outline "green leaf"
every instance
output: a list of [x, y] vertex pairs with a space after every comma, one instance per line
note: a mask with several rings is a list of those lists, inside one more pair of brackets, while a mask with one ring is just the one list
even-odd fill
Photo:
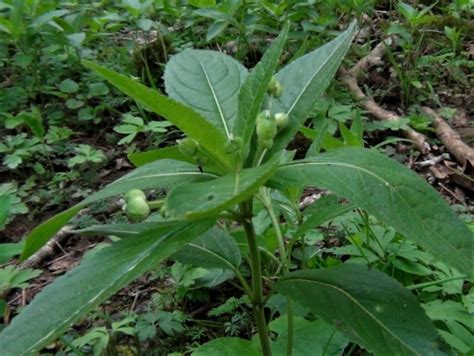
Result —
[[4, 228], [5, 225], [10, 212], [10, 196], [8, 195], [2, 195], [4, 196], [0, 196], [0, 230]]
[[85, 258], [79, 266], [64, 276], [57, 279], [43, 290], [12, 322], [0, 335], [0, 347], [3, 356], [12, 356], [35, 353], [50, 343], [73, 323], [102, 302], [118, 290], [146, 272], [197, 236], [208, 230], [212, 225], [213, 221], [203, 221], [195, 224], [183, 223], [176, 223], [172, 225], [156, 223], [156, 227], [147, 231], [132, 239], [123, 239]]
[[209, 42], [213, 39], [217, 37], [226, 29], [229, 24], [230, 23], [226, 20], [218, 20], [211, 24], [211, 25], [208, 29], [206, 36], [206, 41]]
[[216, 51], [187, 49], [173, 56], [166, 66], [164, 77], [166, 89], [169, 96], [193, 109], [222, 131], [227, 138], [231, 137], [231, 131], [235, 121], [237, 108], [237, 102], [239, 90], [247, 75], [247, 69], [231, 57]]
[[[293, 320], [294, 327], [293, 346], [293, 356], [307, 356], [310, 349], [312, 355], [341, 355], [348, 343], [346, 337], [336, 330], [333, 326], [329, 325], [320, 319], [315, 321], [308, 321], [301, 317], [295, 316]], [[269, 323], [269, 329], [278, 334], [277, 340], [271, 344], [273, 356], [282, 356], [286, 355], [288, 338], [287, 327], [287, 314]]]
[[17, 115], [30, 129], [35, 136], [40, 139], [44, 138], [45, 133], [45, 129], [43, 125], [43, 120], [40, 112], [38, 108], [34, 107], [36, 108], [33, 108], [31, 113], [29, 112], [22, 112]]
[[376, 151], [359, 148], [340, 148], [310, 159], [287, 163], [278, 168], [272, 182], [280, 187], [295, 185], [309, 185], [327, 189], [338, 195], [349, 199], [351, 203], [363, 209], [380, 220], [392, 226], [398, 231], [425, 249], [462, 272], [474, 277], [472, 258], [474, 251], [474, 235], [454, 213], [448, 204], [441, 198], [437, 192], [416, 174], [397, 162], [386, 157]]
[[132, 153], [127, 156], [130, 161], [137, 167], [139, 167], [145, 164], [150, 163], [154, 161], [165, 159], [170, 159], [192, 163], [194, 163], [192, 159], [193, 158], [185, 157], [179, 150], [177, 145], [175, 145], [148, 151], [136, 153]]
[[437, 334], [432, 323], [418, 303], [415, 297], [398, 282], [381, 272], [374, 270], [369, 270], [367, 266], [352, 264], [344, 264], [325, 270], [309, 270], [294, 272], [281, 278], [275, 287], [277, 291], [287, 295], [302, 305], [311, 309], [313, 313], [322, 317], [325, 321], [334, 325], [355, 342], [377, 354], [384, 355], [435, 355], [444, 353], [437, 350]]
[[[73, 231], [75, 233], [87, 236], [105, 235], [110, 236], [116, 236], [120, 238], [133, 238], [144, 232], [149, 230], [153, 227], [156, 226], [156, 222], [144, 222], [140, 223], [135, 223], [133, 224], [127, 223], [109, 224], [95, 225], [82, 229]], [[169, 222], [169, 224], [174, 224], [174, 222]], [[163, 226], [166, 223], [162, 222]]]
[[241, 262], [241, 258], [240, 251], [234, 239], [225, 231], [216, 227], [206, 234], [199, 237], [188, 244], [169, 258], [173, 259], [185, 264], [190, 264], [196, 267], [201, 267], [209, 269], [214, 268], [228, 269], [232, 271], [237, 270]]
[[255, 342], [247, 340], [234, 337], [223, 337], [211, 341], [198, 347], [191, 355], [194, 356], [243, 356], [241, 355], [250, 356], [262, 356]]
[[59, 88], [61, 92], [66, 93], [74, 93], [79, 89], [79, 85], [74, 81], [70, 79], [65, 79], [59, 84]]
[[161, 160], [143, 166], [138, 168], [107, 186], [102, 190], [90, 196], [81, 202], [67, 210], [51, 218], [31, 231], [26, 240], [26, 245], [21, 257], [22, 259], [26, 259], [39, 249], [71, 219], [77, 212], [91, 203], [114, 196], [125, 193], [132, 189], [146, 189], [169, 188], [182, 183], [202, 179], [208, 179], [214, 177], [212, 174], [200, 172], [197, 167], [187, 163], [170, 160]]
[[177, 189], [173, 189], [168, 196], [165, 205], [170, 218], [194, 220], [216, 215], [220, 212], [233, 206], [243, 201], [248, 198], [271, 177], [279, 161], [279, 156], [275, 158], [263, 165], [255, 168], [245, 169], [239, 172], [234, 173], [206, 182], [183, 184]]
[[334, 76], [342, 60], [350, 46], [354, 34], [356, 29], [356, 24], [354, 21], [347, 29], [332, 41], [317, 49], [299, 58], [285, 67], [277, 73], [277, 78], [283, 87], [283, 92], [280, 98], [274, 101], [272, 108], [272, 113], [285, 112], [289, 118], [289, 124], [274, 138], [274, 144], [267, 154], [267, 158], [281, 151], [290, 141], [313, 110], [317, 98], [322, 94], [329, 84]]
[[306, 220], [301, 224], [293, 236], [294, 240], [299, 238], [315, 227], [327, 221], [354, 209], [354, 206], [350, 204], [341, 204], [336, 196], [332, 195], [327, 195], [322, 197], [315, 203], [308, 207], [304, 211], [304, 215], [307, 216]]
[[283, 28], [279, 35], [273, 42], [260, 61], [252, 70], [246, 79], [240, 90], [238, 98], [238, 115], [235, 123], [234, 134], [235, 137], [241, 137], [243, 142], [244, 158], [246, 157], [248, 152], [251, 138], [254, 131], [256, 118], [262, 108], [262, 104], [264, 100], [267, 91], [268, 85], [276, 69], [281, 53], [283, 47], [286, 41], [290, 25], [286, 24]]
[[176, 126], [189, 136], [199, 142], [206, 150], [208, 155], [225, 168], [229, 169], [231, 166], [228, 155], [225, 154], [223, 148], [228, 140], [222, 135], [221, 131], [199, 114], [188, 107], [161, 94], [157, 91], [150, 89], [143, 85], [127, 77], [88, 61], [83, 61], [84, 65], [106, 79], [124, 93], [130, 96], [138, 102], [157, 114], [165, 118]]
[[24, 247], [24, 241], [20, 241], [22, 242], [14, 243], [2, 243], [0, 246], [0, 264], [3, 264], [7, 262], [13, 257], [19, 255], [22, 251]]

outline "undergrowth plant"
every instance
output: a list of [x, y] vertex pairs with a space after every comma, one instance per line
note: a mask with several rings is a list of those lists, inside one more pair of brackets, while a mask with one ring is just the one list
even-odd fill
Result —
[[[44, 289], [12, 322], [0, 335], [0, 349], [5, 356], [37, 352], [57, 338], [71, 325], [114, 293], [167, 258], [207, 269], [221, 269], [232, 273], [252, 306], [257, 339], [249, 340], [234, 338], [218, 338], [196, 349], [194, 355], [218, 354], [228, 350], [230, 354], [294, 354], [301, 345], [294, 341], [301, 337], [320, 340], [323, 352], [332, 353], [348, 339], [375, 354], [429, 355], [443, 353], [436, 330], [411, 291], [387, 274], [359, 263], [327, 263], [319, 268], [296, 269], [294, 247], [312, 227], [356, 207], [392, 227], [408, 239], [471, 280], [474, 276], [472, 265], [473, 234], [430, 186], [409, 169], [374, 150], [357, 147], [342, 147], [322, 153], [312, 152], [304, 159], [295, 160], [285, 148], [314, 109], [315, 101], [329, 84], [351, 43], [356, 27], [354, 23], [332, 41], [276, 70], [288, 32], [287, 25], [251, 72], [234, 59], [219, 52], [188, 49], [172, 57], [166, 68], [164, 76], [168, 97], [114, 71], [90, 62], [84, 64], [142, 105], [174, 124], [187, 136], [175, 146], [131, 155], [130, 159], [138, 168], [34, 229], [27, 238], [21, 258], [26, 259], [39, 249], [80, 210], [94, 202], [126, 193], [127, 211], [136, 223], [93, 226], [79, 232], [86, 234], [114, 235], [121, 239], [85, 258], [79, 266]], [[304, 186], [315, 186], [347, 199], [351, 204], [318, 205], [299, 216], [298, 204]], [[282, 200], [295, 209], [299, 226], [288, 241], [283, 235], [279, 205]], [[265, 211], [273, 228], [271, 243], [265, 243], [253, 213], [256, 205]], [[278, 319], [268, 320], [264, 309], [282, 295], [285, 305]], [[167, 188], [165, 199], [149, 202], [142, 190]], [[322, 319], [310, 321], [300, 315], [301, 307]], [[251, 271], [250, 282], [242, 271], [243, 260], [247, 260]], [[277, 267], [262, 269], [270, 259]]]

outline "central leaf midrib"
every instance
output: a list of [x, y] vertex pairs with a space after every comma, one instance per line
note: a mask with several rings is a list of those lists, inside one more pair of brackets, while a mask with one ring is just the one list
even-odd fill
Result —
[[226, 120], [224, 115], [219, 101], [216, 94], [207, 72], [204, 66], [199, 58], [195, 57], [198, 62], [200, 65], [207, 82], [208, 85], [213, 97], [215, 103], [219, 113], [223, 126], [225, 130], [226, 134], [227, 137], [230, 138], [230, 134], [229, 130], [227, 126]]

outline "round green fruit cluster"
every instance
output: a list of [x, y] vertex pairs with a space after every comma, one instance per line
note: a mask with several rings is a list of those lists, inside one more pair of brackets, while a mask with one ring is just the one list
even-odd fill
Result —
[[134, 222], [138, 222], [143, 220], [147, 218], [150, 213], [150, 209], [148, 205], [145, 193], [141, 190], [137, 189], [133, 189], [126, 193], [124, 197], [126, 204], [125, 210], [127, 215], [130, 220]]

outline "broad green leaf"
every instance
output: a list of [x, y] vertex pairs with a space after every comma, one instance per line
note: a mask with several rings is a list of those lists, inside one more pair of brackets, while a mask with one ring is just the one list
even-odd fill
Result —
[[170, 258], [185, 264], [190, 264], [195, 266], [209, 269], [214, 268], [228, 269], [232, 271], [238, 268], [241, 262], [241, 258], [240, 251], [234, 239], [225, 231], [216, 227], [206, 234], [201, 236], [187, 244], [185, 247], [170, 257]]
[[274, 101], [272, 108], [272, 113], [285, 112], [289, 118], [289, 124], [275, 137], [273, 146], [267, 154], [267, 158], [280, 151], [287, 145], [313, 110], [317, 98], [322, 94], [329, 84], [334, 76], [342, 60], [350, 46], [354, 34], [356, 29], [356, 24], [354, 21], [345, 32], [342, 33], [332, 41], [313, 51], [299, 58], [285, 67], [277, 73], [277, 77], [283, 88], [283, 92], [280, 98]]
[[[312, 355], [341, 355], [348, 343], [348, 339], [332, 326], [319, 319], [315, 321], [308, 321], [301, 317], [295, 316], [293, 320], [294, 327], [293, 346], [293, 356], [307, 356], [310, 349]], [[287, 326], [287, 314], [269, 323], [269, 329], [278, 334], [277, 339], [271, 344], [273, 356], [285, 356], [287, 353], [287, 343], [288, 339]]]
[[35, 107], [32, 111], [33, 112], [22, 112], [18, 115], [25, 124], [29, 127], [32, 132], [37, 138], [41, 139], [44, 137], [45, 133], [45, 129], [43, 125], [43, 120], [40, 112], [38, 108]]
[[136, 153], [132, 153], [127, 156], [130, 161], [137, 167], [142, 166], [145, 164], [150, 163], [154, 161], [165, 159], [170, 159], [192, 163], [193, 163], [192, 159], [184, 156], [179, 150], [177, 145], [171, 146], [143, 152]]
[[341, 215], [355, 208], [350, 204], [341, 204], [336, 196], [332, 195], [327, 195], [322, 197], [315, 203], [305, 209], [304, 214], [307, 218], [299, 227], [293, 236], [294, 240], [302, 236], [310, 230], [319, 225], [331, 219]]
[[10, 212], [10, 196], [8, 195], [2, 195], [4, 196], [0, 196], [0, 230], [4, 228], [5, 225]]
[[283, 46], [285, 44], [289, 28], [287, 23], [283, 28], [279, 35], [273, 42], [260, 61], [252, 70], [246, 79], [240, 90], [238, 100], [238, 115], [233, 132], [235, 137], [241, 137], [243, 142], [243, 148], [244, 152], [243, 157], [245, 158], [249, 149], [250, 142], [254, 131], [256, 118], [262, 108], [262, 104], [264, 100], [267, 91], [268, 85], [277, 67]]
[[0, 349], [3, 356], [13, 356], [36, 353], [51, 342], [71, 325], [118, 290], [157, 265], [160, 261], [167, 257], [196, 237], [208, 230], [212, 225], [214, 221], [203, 221], [195, 224], [183, 223], [176, 223], [172, 225], [157, 223], [155, 227], [133, 238], [121, 240], [85, 258], [79, 266], [56, 280], [39, 294], [35, 298], [12, 322], [0, 335]]
[[19, 255], [22, 251], [24, 247], [24, 241], [20, 241], [22, 242], [14, 243], [2, 243], [0, 246], [0, 264], [3, 264], [7, 262], [13, 257]]
[[344, 264], [329, 269], [321, 270], [307, 270], [294, 272], [281, 278], [275, 287], [277, 291], [287, 295], [302, 305], [311, 309], [313, 313], [320, 316], [327, 322], [332, 324], [352, 340], [378, 355], [435, 355], [444, 354], [437, 350], [437, 334], [432, 323], [411, 293], [398, 282], [385, 274], [376, 270], [370, 270], [367, 266], [354, 264]]
[[198, 347], [191, 355], [194, 356], [243, 356], [241, 355], [250, 356], [262, 356], [255, 342], [247, 340], [234, 337], [223, 337], [211, 341]]
[[223, 176], [207, 182], [184, 184], [177, 189], [173, 189], [169, 194], [165, 202], [165, 206], [169, 215], [173, 219], [181, 219], [194, 220], [216, 215], [226, 209], [230, 208], [246, 199], [269, 179], [273, 173], [279, 161], [279, 157], [275, 157], [271, 160], [260, 167], [245, 169], [241, 171]]
[[208, 155], [225, 168], [230, 168], [229, 156], [225, 154], [223, 149], [227, 141], [226, 137], [222, 135], [221, 131], [212, 124], [201, 115], [192, 109], [149, 88], [125, 76], [91, 62], [83, 61], [84, 65], [93, 70], [102, 77], [106, 79], [124, 93], [128, 95], [157, 114], [163, 117], [176, 126], [189, 136], [199, 142], [203, 147]]
[[[143, 222], [141, 223], [135, 223], [133, 224], [127, 223], [109, 224], [95, 225], [82, 229], [74, 231], [74, 233], [87, 236], [105, 235], [110, 236], [116, 236], [120, 238], [131, 238], [135, 237], [144, 232], [149, 230], [158, 224], [155, 222]], [[165, 222], [170, 224], [174, 224], [176, 222]], [[166, 226], [164, 221], [161, 226]]]
[[340, 148], [310, 159], [287, 163], [278, 168], [272, 181], [275, 185], [283, 187], [294, 185], [309, 185], [327, 189], [340, 196], [347, 198], [353, 204], [363, 209], [380, 220], [390, 225], [411, 240], [452, 266], [469, 275], [474, 276], [472, 256], [474, 256], [474, 235], [454, 213], [450, 207], [431, 186], [413, 172], [397, 162], [386, 157], [376, 151], [359, 148]]
[[230, 23], [229, 21], [225, 20], [217, 20], [209, 26], [206, 36], [206, 41], [209, 42], [213, 39], [219, 36], [227, 27]]
[[188, 163], [170, 160], [160, 160], [140, 167], [105, 187], [104, 189], [90, 196], [81, 202], [67, 210], [55, 216], [33, 229], [27, 238], [25, 248], [22, 254], [21, 258], [26, 259], [40, 248], [70, 220], [74, 216], [83, 208], [91, 203], [117, 195], [123, 194], [132, 189], [146, 189], [169, 188], [182, 183], [203, 179], [209, 179], [216, 176], [211, 174], [200, 172], [197, 167]]
[[166, 91], [170, 97], [188, 106], [200, 114], [224, 133], [226, 137], [231, 137], [231, 131], [235, 121], [238, 95], [240, 88], [247, 75], [247, 69], [231, 57], [216, 51], [187, 49], [172, 57], [166, 66], [164, 76]]

